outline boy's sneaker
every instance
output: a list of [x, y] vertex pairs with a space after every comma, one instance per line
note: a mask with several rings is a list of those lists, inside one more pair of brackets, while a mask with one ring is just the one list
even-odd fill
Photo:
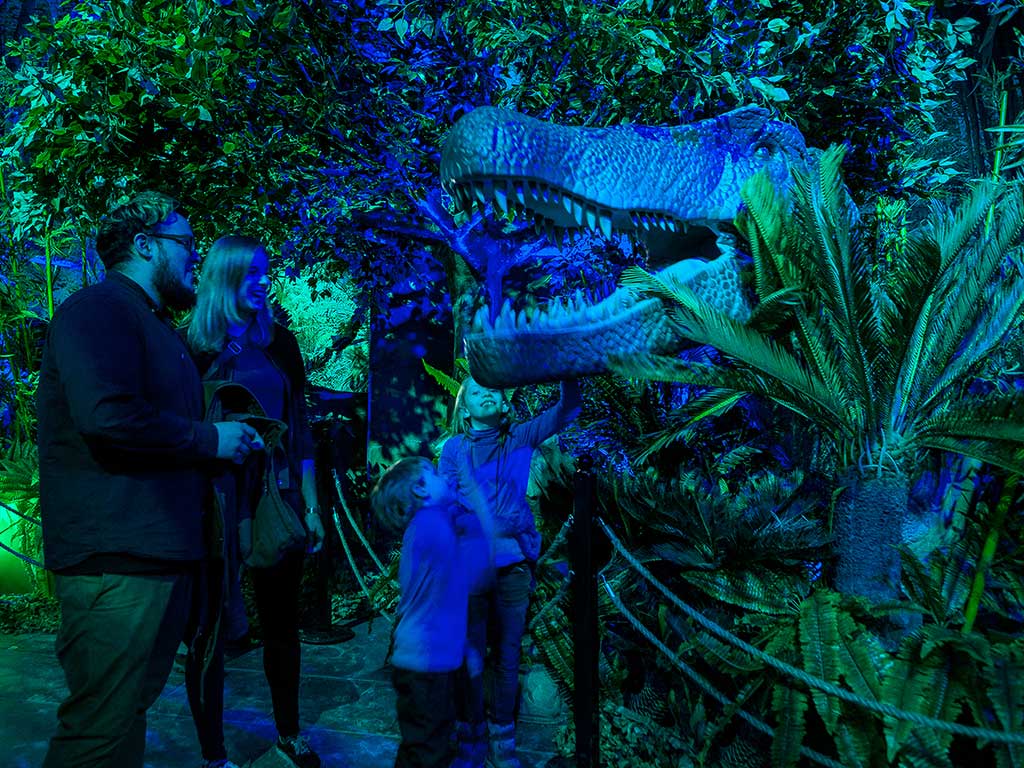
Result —
[[220, 759], [216, 760], [203, 761], [200, 768], [240, 768], [239, 765], [227, 759]]
[[298, 768], [321, 768], [322, 762], [320, 758], [301, 735], [289, 737], [280, 737], [277, 743], [277, 751], [291, 762], [289, 763]]

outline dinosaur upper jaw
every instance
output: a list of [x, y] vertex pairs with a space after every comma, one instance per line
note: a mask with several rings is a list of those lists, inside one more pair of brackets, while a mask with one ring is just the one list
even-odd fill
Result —
[[611, 238], [615, 232], [636, 235], [654, 231], [685, 233], [693, 226], [711, 228], [732, 218], [726, 217], [711, 219], [702, 215], [683, 220], [678, 214], [639, 206], [627, 209], [610, 208], [605, 204], [546, 181], [520, 176], [504, 178], [469, 174], [450, 179], [446, 186], [459, 207], [466, 210], [491, 204], [498, 213], [532, 221], [536, 228], [556, 244], [562, 243], [567, 235], [586, 228]]
[[748, 107], [688, 126], [669, 128], [630, 126], [595, 128], [562, 126], [503, 109], [482, 106], [460, 118], [446, 136], [441, 159], [441, 183], [463, 209], [490, 203], [502, 214], [513, 212], [529, 218], [557, 244], [565, 232], [587, 227], [609, 237], [615, 232], [632, 234], [650, 231], [681, 232], [691, 226], [709, 226], [733, 220], [741, 203], [740, 190], [743, 180], [762, 168], [781, 184], [787, 183], [789, 162], [802, 158], [806, 151], [802, 138], [793, 127], [771, 120], [766, 110]]

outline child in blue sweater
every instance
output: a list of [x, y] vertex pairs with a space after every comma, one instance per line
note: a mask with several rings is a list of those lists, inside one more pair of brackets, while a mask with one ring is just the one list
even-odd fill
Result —
[[[581, 401], [579, 386], [575, 381], [563, 383], [559, 402], [533, 419], [513, 425], [504, 391], [484, 387], [470, 377], [464, 381], [456, 400], [455, 431], [461, 431], [444, 444], [439, 463], [440, 472], [456, 490], [460, 502], [492, 520], [495, 578], [481, 589], [471, 590], [467, 663], [460, 678], [458, 742], [460, 751], [452, 768], [479, 768], [483, 765], [490, 731], [489, 765], [495, 768], [522, 768], [515, 752], [515, 712], [521, 644], [533, 581], [532, 566], [539, 556], [540, 538], [526, 495], [534, 449], [569, 424], [579, 413]], [[482, 666], [488, 644], [493, 647], [496, 664], [489, 722], [485, 727]], [[487, 638], [488, 617], [493, 614], [496, 620], [496, 637]]]
[[401, 741], [395, 763], [396, 768], [448, 768], [451, 762], [450, 741], [454, 719], [454, 675], [465, 663], [469, 590], [486, 577], [490, 564], [488, 538], [475, 515], [456, 503], [454, 492], [428, 459], [415, 457], [400, 460], [383, 474], [370, 496], [373, 508], [380, 521], [393, 530], [404, 530], [399, 567], [400, 596], [392, 644], [391, 660]]

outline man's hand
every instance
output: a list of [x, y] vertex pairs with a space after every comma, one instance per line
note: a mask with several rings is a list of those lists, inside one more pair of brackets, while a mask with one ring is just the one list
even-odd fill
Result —
[[242, 464], [253, 450], [258, 450], [264, 447], [258, 432], [252, 427], [242, 422], [233, 421], [231, 422], [218, 422], [214, 424], [218, 435], [217, 458], [230, 460], [238, 464]]

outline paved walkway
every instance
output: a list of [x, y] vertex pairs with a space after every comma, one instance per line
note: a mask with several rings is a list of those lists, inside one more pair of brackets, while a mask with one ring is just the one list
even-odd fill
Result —
[[[381, 620], [355, 626], [356, 638], [337, 645], [304, 645], [300, 719], [310, 742], [325, 760], [325, 768], [391, 768], [399, 742], [389, 670], [383, 665], [388, 639], [388, 622]], [[47, 634], [0, 635], [0, 739], [14, 763], [0, 759], [0, 765], [22, 768], [40, 767], [56, 718], [56, 709], [66, 692], [63, 674], [53, 652], [54, 636]], [[263, 673], [261, 649], [256, 649], [227, 662], [225, 732], [228, 755], [239, 764], [253, 768], [287, 768], [272, 746], [276, 737], [269, 709], [269, 693]], [[146, 768], [192, 768], [199, 765], [198, 745], [189, 712], [181, 669], [176, 667], [148, 719]], [[552, 756], [556, 722], [520, 722], [520, 753], [526, 768], [542, 768]]]

